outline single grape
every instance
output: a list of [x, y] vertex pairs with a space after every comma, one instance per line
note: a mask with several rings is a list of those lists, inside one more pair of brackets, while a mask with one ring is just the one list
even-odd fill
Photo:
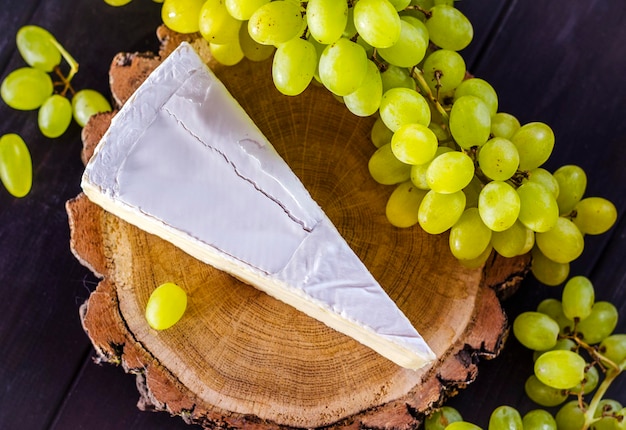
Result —
[[102, 94], [92, 89], [84, 89], [75, 93], [72, 99], [72, 110], [75, 121], [83, 128], [91, 116], [97, 113], [112, 111], [111, 105]]
[[253, 40], [261, 44], [268, 45], [278, 45], [299, 36], [305, 23], [302, 16], [299, 3], [294, 2], [287, 0], [277, 0], [265, 4], [256, 10], [252, 15], [248, 21], [248, 31]]
[[402, 125], [411, 124], [420, 124], [427, 127], [430, 123], [431, 117], [430, 109], [426, 100], [423, 96], [416, 91], [408, 88], [393, 88], [383, 94], [380, 105], [380, 117], [390, 130], [395, 131], [399, 129]]
[[306, 13], [306, 18], [309, 30], [311, 34], [319, 43], [326, 44], [330, 44], [336, 41], [342, 36], [347, 24], [348, 16], [348, 4], [347, 0], [309, 0], [307, 4]]
[[523, 430], [522, 418], [518, 410], [510, 406], [504, 405], [498, 407], [491, 413], [488, 428], [490, 430]]
[[49, 138], [55, 138], [60, 136], [66, 131], [70, 124], [72, 119], [72, 107], [70, 102], [67, 98], [57, 94], [51, 96], [43, 103], [38, 112], [38, 125], [43, 135]]
[[474, 165], [472, 160], [466, 153], [457, 151], [453, 151], [444, 153], [432, 160], [427, 170], [426, 175], [427, 182], [430, 188], [436, 192], [445, 194], [454, 193], [461, 190], [467, 186], [474, 176]]
[[176, 32], [185, 34], [199, 32], [199, 16], [204, 0], [165, 0], [162, 6], [161, 13], [162, 21], [167, 27]]
[[549, 386], [559, 389], [568, 389], [574, 387], [581, 382], [584, 377], [586, 362], [580, 355], [575, 352], [564, 350], [554, 350], [543, 353], [536, 361], [534, 367], [535, 374], [540, 381]]
[[577, 331], [582, 337], [585, 342], [591, 345], [599, 343], [611, 334], [617, 325], [618, 317], [618, 312], [616, 308], [612, 303], [605, 301], [599, 301], [593, 304], [592, 310], [589, 316], [580, 322], [577, 326]]
[[43, 28], [35, 25], [26, 25], [19, 29], [16, 36], [16, 44], [19, 52], [26, 63], [30, 66], [50, 73], [61, 61], [61, 54], [56, 45], [52, 42], [56, 39], [50, 32]]
[[516, 171], [519, 165], [519, 155], [516, 146], [506, 138], [494, 137], [486, 142], [479, 150], [478, 155], [478, 163], [480, 168], [485, 175], [492, 180], [505, 181], [511, 178]]
[[[430, 190], [427, 179], [427, 171], [432, 161], [424, 164], [416, 165], [411, 166], [411, 171], [410, 176], [411, 180], [416, 187], [425, 190]], [[453, 151], [454, 150], [448, 147], [439, 146], [436, 151], [433, 159], [439, 156], [444, 153]]]
[[504, 257], [511, 258], [515, 256], [522, 255], [530, 251], [534, 244], [534, 232], [526, 227], [518, 220], [512, 226], [505, 230], [493, 233], [491, 237], [491, 242], [495, 250]]
[[421, 31], [413, 25], [401, 19], [401, 31], [398, 41], [389, 47], [385, 48], [380, 48], [376, 51], [387, 62], [395, 66], [408, 68], [417, 65], [424, 58], [428, 44], [428, 36], [427, 32]]
[[451, 228], [458, 220], [461, 216], [465, 208], [466, 199], [464, 193], [460, 191], [450, 194], [443, 194], [430, 190], [423, 199], [419, 209], [418, 217], [420, 225], [425, 232], [432, 234], [439, 234]]
[[7, 105], [16, 110], [33, 110], [38, 108], [53, 94], [53, 84], [49, 75], [44, 71], [30, 67], [23, 67], [15, 70], [8, 74], [2, 82], [0, 89], [0, 95]]
[[379, 116], [375, 121], [371, 129], [370, 138], [375, 147], [379, 148], [384, 145], [391, 142], [392, 137], [393, 133], [384, 123]]
[[535, 246], [532, 250], [532, 257], [531, 270], [536, 279], [548, 286], [555, 286], [559, 285], [565, 281], [569, 275], [570, 269], [569, 263], [558, 263], [550, 259], [543, 254], [538, 247]]
[[397, 227], [404, 228], [410, 227], [418, 223], [418, 215], [419, 207], [427, 191], [418, 189], [409, 180], [397, 186], [389, 197], [386, 207], [386, 214], [387, 218], [391, 224]]
[[560, 212], [563, 215], [569, 214], [574, 209], [576, 205], [582, 198], [585, 192], [587, 184], [587, 178], [585, 172], [581, 167], [574, 165], [566, 165], [557, 169], [553, 174], [559, 185], [559, 195], [557, 199]]
[[485, 226], [481, 219], [477, 208], [468, 208], [463, 213], [458, 221], [452, 226], [449, 237], [449, 246], [453, 255], [460, 260], [472, 260], [478, 258], [489, 246], [492, 232], [489, 228]]
[[583, 320], [588, 317], [591, 313], [595, 298], [594, 288], [590, 280], [583, 276], [576, 276], [569, 279], [565, 285], [562, 294], [562, 302], [563, 312], [568, 319], [573, 320]]
[[375, 63], [371, 60], [367, 60], [367, 72], [361, 85], [353, 92], [345, 96], [343, 100], [347, 108], [354, 114], [358, 116], [364, 117], [372, 115], [379, 109], [381, 103], [383, 92], [382, 81], [379, 70]]
[[184, 290], [174, 283], [169, 282], [161, 285], [153, 291], [149, 298], [146, 307], [145, 316], [148, 323], [154, 330], [163, 330], [169, 328], [178, 322], [182, 317], [186, 309], [187, 303], [187, 296]]
[[206, 0], [199, 12], [199, 31], [204, 38], [211, 43], [218, 44], [229, 44], [233, 43], [239, 39], [239, 31], [242, 25], [242, 21], [232, 17], [227, 10], [223, 0]]
[[410, 179], [411, 166], [398, 160], [392, 151], [390, 142], [378, 148], [370, 158], [368, 163], [368, 167], [370, 174], [376, 182], [386, 185], [391, 185], [400, 183]]
[[401, 20], [394, 6], [387, 0], [359, 0], [354, 7], [353, 17], [355, 26], [360, 36], [370, 45], [376, 48], [386, 48], [391, 46], [397, 42], [400, 36], [401, 30]]
[[479, 194], [478, 208], [483, 221], [488, 227], [494, 231], [502, 231], [511, 227], [517, 219], [520, 209], [520, 200], [516, 191], [512, 186], [505, 182], [499, 181], [493, 181], [486, 184]]
[[399, 67], [392, 65], [388, 65], [381, 73], [381, 77], [383, 85], [383, 94], [394, 88], [403, 87], [413, 90], [416, 90], [416, 83], [413, 78], [409, 74], [409, 69]]
[[344, 96], [349, 94], [356, 90], [363, 82], [367, 74], [368, 66], [368, 60], [363, 47], [354, 42], [342, 37], [332, 44], [326, 46], [319, 60], [319, 74], [323, 85], [333, 93], [340, 96]]
[[580, 229], [582, 233], [594, 235], [605, 233], [613, 226], [617, 219], [617, 210], [614, 204], [609, 200], [599, 197], [588, 197], [579, 201], [574, 208], [575, 214], [573, 218], [574, 224]]
[[423, 70], [424, 76], [429, 87], [436, 95], [451, 91], [458, 87], [465, 77], [466, 71], [466, 65], [461, 55], [454, 51], [442, 49], [440, 49], [427, 56], [423, 64]]
[[293, 96], [300, 94], [309, 86], [315, 72], [317, 65], [317, 54], [314, 45], [306, 40], [299, 38], [295, 38], [280, 45], [279, 45], [273, 58], [272, 71], [272, 76], [274, 84], [281, 93], [286, 95]]
[[597, 367], [591, 365], [585, 372], [584, 380], [575, 387], [568, 390], [573, 394], [577, 394], [582, 393], [584, 396], [594, 391], [598, 385], [599, 381], [599, 373]]
[[116, 7], [123, 6], [131, 2], [133, 0], [104, 0], [105, 2], [106, 3], [112, 6]]
[[469, 95], [477, 97], [484, 102], [488, 109], [491, 117], [492, 117], [496, 114], [498, 106], [498, 97], [494, 88], [485, 80], [478, 78], [471, 78], [463, 81], [455, 90], [454, 101], [463, 96]]
[[473, 28], [471, 23], [463, 13], [454, 7], [447, 5], [438, 5], [433, 7], [429, 10], [430, 14], [426, 22], [432, 42], [441, 48], [456, 51], [461, 50], [468, 46], [473, 38]]
[[548, 386], [539, 380], [535, 375], [532, 375], [526, 380], [524, 388], [527, 395], [534, 402], [545, 407], [552, 407], [561, 404], [566, 400], [568, 396], [566, 391]]
[[521, 126], [519, 121], [517, 118], [510, 114], [502, 112], [499, 112], [492, 116], [491, 121], [491, 134], [495, 137], [500, 137], [505, 138], [510, 140], [515, 133]]
[[559, 332], [559, 325], [551, 318], [545, 314], [540, 312], [527, 311], [522, 313], [515, 318], [513, 326], [513, 333], [520, 343], [531, 350], [540, 351], [545, 351], [553, 348], [556, 344]]
[[572, 400], [561, 407], [555, 417], [558, 430], [580, 430], [584, 427], [585, 418], [583, 410], [580, 409], [578, 400]]
[[462, 421], [462, 417], [460, 413], [454, 408], [450, 406], [443, 406], [436, 410], [430, 415], [426, 418], [424, 422], [424, 426], [425, 430], [443, 430], [450, 424], [454, 422]]
[[554, 227], [548, 231], [544, 232], [538, 232], [536, 235], [536, 241], [537, 245], [544, 255], [550, 259], [559, 263], [568, 263], [579, 257], [582, 253], [584, 246], [584, 239], [582, 234], [572, 221], [563, 217], [559, 217]]
[[452, 135], [457, 143], [464, 149], [468, 149], [474, 146], [481, 146], [485, 144], [489, 138], [491, 126], [491, 117], [488, 108], [482, 100], [474, 96], [469, 95], [458, 98], [452, 106], [450, 114], [449, 125]]
[[571, 333], [572, 321], [567, 318], [563, 312], [562, 303], [560, 300], [552, 298], [548, 298], [541, 301], [537, 307], [537, 312], [543, 313], [547, 315], [559, 324], [560, 332], [563, 334], [567, 333]]
[[228, 11], [234, 18], [242, 21], [246, 21], [250, 19], [254, 12], [262, 6], [271, 1], [269, 0], [225, 0], [225, 6]]
[[21, 198], [25, 196], [30, 192], [32, 185], [32, 161], [29, 149], [23, 139], [18, 134], [10, 133], [0, 137], [0, 179], [9, 193], [15, 197]]
[[[258, 43], [250, 37], [248, 30], [247, 25], [241, 25], [239, 31], [239, 45], [244, 56], [249, 60], [257, 62], [265, 60], [272, 56], [276, 48], [272, 45], [263, 45]], [[321, 51], [317, 54], [321, 54]]]
[[594, 430], [619, 430], [618, 421], [615, 416], [622, 408], [621, 403], [615, 400], [605, 398], [599, 402], [593, 417], [600, 419], [593, 423]]
[[553, 195], [555, 199], [558, 198], [559, 192], [559, 185], [557, 181], [554, 177], [550, 172], [543, 168], [535, 168], [537, 169], [530, 170], [527, 174], [527, 178], [522, 182], [532, 182], [537, 183], [541, 185], [545, 188]]
[[520, 204], [519, 221], [523, 223], [528, 228], [536, 232], [546, 232], [552, 229], [558, 221], [559, 217], [559, 211], [558, 206], [553, 194], [540, 184], [533, 182], [526, 182], [517, 188], [517, 193], [520, 199]]
[[237, 64], [244, 58], [244, 54], [239, 43], [239, 39], [231, 43], [223, 44], [209, 43], [210, 51], [213, 58], [219, 63], [223, 65], [230, 66]]
[[539, 122], [532, 122], [524, 125], [518, 129], [510, 140], [517, 146], [520, 157], [520, 170], [531, 170], [539, 167], [547, 161], [553, 150], [555, 141], [555, 137], [551, 128], [546, 124]]
[[522, 419], [523, 425], [524, 430], [557, 430], [557, 425], [554, 417], [549, 412], [542, 409], [536, 409], [530, 411], [524, 415]]
[[618, 365], [622, 365], [626, 359], [626, 334], [614, 334], [605, 338], [600, 344], [599, 350], [602, 355], [614, 363]]
[[483, 430], [478, 426], [472, 423], [464, 421], [457, 421], [449, 424], [446, 428], [446, 430]]
[[392, 150], [395, 156], [402, 162], [413, 165], [418, 165], [430, 162], [435, 156], [438, 145], [437, 139], [433, 132], [427, 127], [421, 124], [414, 124], [411, 123], [403, 125], [394, 132], [391, 142]]

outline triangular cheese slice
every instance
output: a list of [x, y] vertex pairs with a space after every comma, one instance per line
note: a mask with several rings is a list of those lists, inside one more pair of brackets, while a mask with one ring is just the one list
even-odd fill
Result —
[[189, 44], [183, 43], [151, 74], [115, 117], [87, 166], [82, 179], [82, 188], [90, 200], [130, 223], [170, 242], [196, 258], [232, 275], [368, 346], [399, 365], [416, 370], [435, 359], [434, 354], [406, 317], [388, 296], [348, 245], [296, 176], [244, 111]]

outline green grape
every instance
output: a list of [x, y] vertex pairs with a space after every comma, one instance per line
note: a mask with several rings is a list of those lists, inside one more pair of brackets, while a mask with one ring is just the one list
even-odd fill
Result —
[[526, 380], [524, 388], [527, 395], [533, 402], [545, 407], [551, 407], [556, 406], [564, 402], [568, 396], [566, 391], [548, 386], [539, 380], [535, 375], [532, 375]]
[[396, 130], [392, 138], [391, 143], [392, 150], [395, 156], [402, 162], [413, 165], [418, 165], [430, 162], [435, 156], [438, 146], [437, 138], [429, 128], [421, 124], [405, 124]]
[[492, 181], [484, 186], [479, 195], [478, 207], [481, 217], [487, 226], [494, 231], [502, 231], [511, 227], [517, 219], [520, 209], [520, 200], [516, 191], [512, 186], [505, 182], [499, 181]]
[[380, 105], [380, 117], [390, 130], [397, 131], [402, 125], [411, 124], [420, 124], [427, 127], [430, 123], [431, 117], [430, 109], [426, 100], [423, 96], [416, 91], [408, 88], [393, 88], [384, 93]]
[[53, 84], [49, 75], [42, 70], [29, 67], [23, 67], [15, 70], [8, 74], [3, 81], [0, 87], [0, 95], [7, 105], [14, 109], [21, 110], [33, 110], [38, 108], [53, 94]]
[[533, 361], [536, 361], [539, 356], [548, 351], [555, 350], [565, 350], [576, 351], [576, 343], [572, 340], [568, 338], [557, 339], [555, 346], [547, 350], [539, 351], [535, 350], [533, 353]]
[[332, 44], [326, 46], [319, 60], [319, 73], [321, 81], [325, 87], [333, 93], [339, 96], [344, 96], [353, 92], [361, 85], [367, 74], [368, 66], [368, 59], [362, 46], [345, 38], [341, 38]]
[[511, 114], [499, 112], [492, 116], [491, 121], [491, 134], [495, 137], [500, 137], [505, 138], [510, 140], [520, 127], [521, 126], [519, 120]]
[[504, 405], [505, 406], [500, 406], [495, 409], [490, 416], [488, 428], [490, 430], [523, 430], [522, 418], [518, 410], [510, 406]]
[[584, 380], [575, 387], [568, 390], [573, 394], [577, 394], [582, 393], [584, 396], [594, 391], [598, 385], [599, 381], [599, 374], [598, 369], [594, 366], [590, 366], [585, 372]]
[[381, 72], [381, 76], [383, 87], [383, 94], [392, 89], [400, 87], [416, 90], [416, 83], [409, 73], [408, 69], [398, 67], [393, 65], [389, 65]]
[[545, 169], [541, 168], [536, 168], [528, 172], [528, 177], [523, 182], [532, 182], [537, 183], [541, 185], [545, 188], [556, 198], [558, 198], [559, 192], [559, 185], [557, 181], [551, 173]]
[[602, 355], [616, 364], [621, 365], [625, 362], [626, 358], [626, 334], [614, 334], [609, 336], [602, 340], [600, 344], [599, 350]]
[[455, 90], [454, 101], [463, 96], [469, 95], [477, 97], [484, 102], [488, 109], [491, 117], [492, 117], [496, 114], [498, 106], [498, 97], [494, 88], [485, 80], [478, 78], [471, 78], [463, 81]]
[[522, 255], [530, 251], [534, 244], [534, 232], [526, 227], [518, 219], [510, 228], [497, 232], [493, 232], [491, 239], [491, 243], [493, 247], [498, 253], [504, 257], [511, 258], [515, 256]]
[[458, 260], [462, 266], [471, 269], [477, 269], [482, 267], [490, 256], [493, 249], [491, 245], [488, 245], [484, 252], [478, 257], [474, 259], [468, 260]]
[[446, 428], [446, 430], [483, 430], [478, 426], [472, 423], [464, 421], [457, 421], [449, 424]]
[[309, 0], [307, 4], [306, 13], [306, 18], [309, 30], [311, 34], [319, 43], [326, 44], [330, 44], [341, 38], [345, 29], [348, 18], [348, 4], [347, 0]]
[[586, 362], [580, 355], [575, 352], [564, 350], [553, 350], [543, 353], [536, 361], [534, 367], [535, 374], [540, 381], [549, 386], [559, 389], [568, 389], [574, 387], [581, 382], [584, 377]]
[[421, 62], [425, 55], [428, 44], [428, 34], [420, 30], [413, 25], [401, 19], [401, 31], [398, 41], [391, 46], [386, 48], [379, 48], [377, 51], [382, 58], [389, 63], [399, 67], [411, 67]]
[[391, 185], [400, 183], [408, 180], [410, 177], [411, 166], [398, 160], [392, 151], [390, 143], [382, 146], [376, 150], [369, 160], [368, 167], [370, 174], [376, 182], [386, 185]]
[[480, 192], [483, 186], [482, 182], [475, 176], [474, 176], [470, 182], [463, 190], [466, 195], [467, 200], [466, 205], [468, 207], [478, 207], [478, 201]]
[[288, 41], [299, 35], [303, 29], [304, 19], [302, 16], [299, 4], [288, 0], [277, 0], [265, 4], [256, 10], [252, 15], [248, 21], [248, 31], [253, 40], [261, 44], [268, 45], [278, 45]]
[[436, 410], [424, 420], [424, 430], [443, 430], [450, 424], [454, 422], [462, 421], [462, 417], [460, 413], [454, 408], [450, 406], [443, 406]]
[[461, 190], [467, 186], [474, 177], [474, 165], [472, 160], [465, 152], [453, 151], [444, 153], [432, 160], [427, 170], [427, 182], [430, 188], [436, 192], [445, 194], [454, 193]]
[[11, 195], [20, 198], [25, 196], [30, 192], [32, 185], [32, 161], [29, 149], [23, 139], [17, 134], [11, 133], [0, 136], [0, 180]]
[[387, 0], [359, 0], [354, 7], [354, 24], [360, 36], [370, 45], [376, 48], [386, 48], [391, 46], [397, 42], [400, 36], [401, 30], [401, 21], [397, 11], [391, 3]]
[[420, 225], [425, 232], [432, 234], [440, 234], [451, 228], [458, 220], [461, 216], [465, 208], [466, 199], [464, 193], [460, 191], [450, 194], [443, 194], [430, 190], [423, 199], [419, 209], [418, 217]]
[[582, 198], [585, 192], [587, 184], [587, 178], [585, 172], [581, 167], [574, 165], [566, 165], [557, 169], [553, 174], [559, 185], [559, 194], [557, 201], [561, 215], [566, 215], [572, 212], [577, 204]]
[[580, 430], [584, 427], [585, 419], [584, 412], [580, 408], [577, 400], [572, 400], [561, 407], [555, 417], [558, 430]]
[[344, 37], [351, 39], [357, 35], [358, 33], [356, 27], [354, 23], [354, 8], [349, 6], [348, 10], [347, 21], [346, 26], [342, 35]]
[[449, 237], [449, 246], [453, 255], [460, 260], [472, 260], [477, 258], [489, 247], [492, 232], [489, 228], [485, 226], [481, 219], [477, 208], [468, 208], [463, 213], [458, 221], [452, 226]]
[[[430, 162], [424, 164], [411, 166], [411, 170], [410, 177], [414, 185], [419, 188], [425, 190], [429, 190], [430, 186], [428, 185], [427, 176], [427, 172]], [[433, 159], [439, 156], [444, 153], [453, 151], [453, 149], [446, 147], [439, 146], [436, 151]]]
[[45, 72], [51, 72], [61, 61], [61, 54], [56, 45], [52, 42], [56, 39], [48, 31], [41, 27], [34, 25], [26, 25], [19, 29], [16, 36], [16, 44], [19, 52], [26, 63], [32, 67], [39, 69]]
[[468, 95], [458, 98], [452, 106], [449, 121], [450, 130], [456, 142], [464, 149], [468, 149], [474, 146], [481, 146], [485, 144], [489, 138], [491, 126], [491, 119], [488, 108], [482, 100], [477, 97]]
[[247, 26], [248, 25], [242, 24], [239, 30], [239, 44], [244, 57], [250, 60], [257, 62], [265, 60], [272, 56], [276, 48], [272, 45], [263, 45], [258, 43], [250, 37]]
[[498, 137], [494, 137], [486, 142], [479, 150], [478, 155], [478, 163], [480, 168], [485, 175], [492, 180], [505, 181], [511, 178], [516, 171], [519, 165], [519, 155], [517, 151], [517, 147], [507, 139]]
[[444, 49], [458, 51], [467, 47], [473, 38], [473, 28], [471, 23], [463, 13], [454, 7], [446, 5], [437, 5], [430, 9], [430, 17], [426, 20], [426, 25], [429, 31], [431, 41], [436, 45]]
[[573, 222], [563, 217], [558, 217], [557, 221], [554, 227], [548, 231], [542, 232], [536, 234], [536, 241], [537, 245], [544, 255], [550, 259], [559, 263], [568, 263], [579, 257], [582, 253], [584, 246], [584, 239], [582, 234]]
[[306, 40], [299, 38], [295, 38], [280, 45], [279, 45], [273, 58], [272, 71], [272, 76], [274, 84], [281, 93], [286, 95], [293, 96], [300, 94], [309, 86], [315, 72], [317, 65], [317, 54], [314, 45]]
[[580, 229], [582, 233], [594, 235], [605, 233], [613, 226], [617, 219], [617, 210], [614, 204], [609, 200], [599, 197], [588, 197], [579, 201], [574, 208], [575, 215], [573, 219], [574, 224]]
[[106, 3], [112, 6], [117, 7], [125, 5], [129, 3], [133, 0], [104, 0], [105, 2]]
[[410, 227], [418, 223], [418, 215], [419, 207], [427, 191], [418, 189], [409, 180], [397, 186], [389, 197], [386, 207], [386, 214], [387, 218], [391, 224], [397, 227], [404, 228]]
[[242, 21], [234, 18], [230, 15], [224, 4], [224, 0], [205, 0], [199, 14], [199, 31], [204, 38], [211, 43], [218, 44], [229, 44], [233, 43], [239, 39], [239, 31], [242, 26]]
[[67, 98], [57, 94], [51, 96], [43, 103], [38, 112], [38, 125], [43, 135], [49, 138], [55, 138], [60, 136], [66, 131], [70, 124], [72, 119], [72, 107], [70, 102]]
[[536, 409], [530, 411], [524, 415], [522, 421], [524, 430], [557, 430], [557, 425], [554, 417], [548, 412], [542, 409]]
[[242, 50], [238, 40], [231, 43], [223, 44], [209, 43], [210, 51], [213, 58], [219, 63], [223, 65], [230, 66], [234, 65], [240, 62], [244, 58], [244, 54]]
[[389, 0], [389, 1], [394, 7], [397, 11], [401, 11], [405, 9], [411, 2], [411, 0]]
[[84, 89], [75, 93], [72, 99], [72, 110], [75, 121], [83, 128], [92, 115], [103, 112], [108, 112], [112, 110], [111, 105], [101, 93], [91, 89]]
[[532, 257], [531, 270], [536, 279], [548, 286], [555, 286], [559, 285], [565, 281], [569, 275], [570, 267], [569, 263], [558, 263], [550, 259], [543, 254], [538, 247], [535, 246], [532, 251]]
[[176, 32], [185, 34], [199, 32], [199, 16], [204, 0], [165, 0], [162, 6], [161, 13], [162, 21], [167, 27]]
[[532, 170], [540, 166], [547, 161], [553, 150], [555, 141], [555, 137], [551, 128], [546, 124], [539, 122], [532, 122], [524, 125], [517, 130], [515, 134], [511, 137], [511, 141], [517, 146], [520, 157], [520, 170]]
[[437, 94], [444, 93], [451, 91], [458, 87], [465, 77], [466, 70], [465, 60], [455, 51], [440, 49], [427, 56], [423, 64], [423, 72], [427, 83], [430, 89]]
[[178, 322], [182, 317], [186, 309], [187, 303], [187, 296], [184, 290], [176, 284], [169, 282], [161, 285], [153, 291], [149, 298], [146, 307], [145, 316], [148, 323], [154, 330], [163, 330], [169, 328]]
[[593, 423], [594, 430], [619, 430], [618, 422], [615, 416], [622, 408], [622, 405], [618, 401], [611, 399], [602, 399], [598, 404], [594, 414], [594, 418], [600, 418]]
[[541, 301], [537, 307], [537, 312], [543, 313], [547, 315], [559, 324], [560, 331], [563, 334], [571, 332], [572, 322], [564, 315], [561, 301], [553, 298], [548, 298]]
[[552, 229], [556, 224], [559, 218], [559, 212], [557, 203], [552, 193], [540, 184], [532, 182], [526, 182], [517, 188], [517, 192], [520, 198], [520, 205], [519, 220], [528, 228], [536, 232], [545, 232]]
[[269, 0], [225, 0], [225, 6], [228, 11], [234, 18], [242, 21], [246, 21], [250, 19], [254, 12], [262, 6], [271, 1]]
[[544, 313], [531, 311], [527, 311], [522, 313], [515, 318], [513, 326], [513, 333], [520, 343], [531, 350], [540, 351], [545, 351], [553, 348], [556, 344], [559, 332], [559, 327], [558, 323]]
[[573, 320], [583, 320], [590, 315], [595, 299], [594, 287], [589, 279], [583, 276], [576, 276], [569, 279], [565, 285], [562, 294], [562, 302], [563, 312], [568, 319]]
[[375, 121], [372, 127], [370, 135], [371, 140], [375, 147], [379, 148], [384, 145], [391, 142], [392, 137], [393, 133], [384, 123], [379, 116]]
[[363, 117], [373, 115], [379, 108], [383, 94], [382, 89], [382, 81], [379, 70], [375, 63], [371, 60], [367, 60], [367, 72], [361, 85], [353, 92], [345, 96], [343, 100], [347, 108], [355, 115]]
[[577, 331], [582, 337], [585, 342], [591, 345], [599, 343], [611, 334], [617, 325], [618, 317], [618, 312], [616, 308], [612, 303], [604, 301], [599, 301], [594, 304], [592, 308], [591, 314], [577, 325]]

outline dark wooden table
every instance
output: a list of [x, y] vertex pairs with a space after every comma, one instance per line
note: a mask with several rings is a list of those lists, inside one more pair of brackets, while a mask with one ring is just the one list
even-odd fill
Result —
[[[134, 407], [138, 397], [133, 377], [114, 367], [94, 365], [92, 348], [79, 323], [78, 309], [95, 286], [95, 278], [75, 260], [68, 246], [68, 228], [64, 202], [79, 193], [79, 179], [82, 172], [80, 130], [75, 124], [61, 139], [44, 139], [36, 127], [36, 112], [16, 112], [0, 102], [0, 133], [18, 132], [30, 146], [34, 165], [34, 188], [26, 198], [16, 199], [0, 188], [0, 429], [188, 429], [181, 419], [162, 413], [144, 413]], [[615, 202], [621, 216], [611, 233], [587, 239], [584, 255], [572, 265], [572, 274], [588, 275], [596, 285], [598, 299], [612, 301], [622, 312], [617, 332], [626, 332], [626, 225], [623, 214], [626, 209], [626, 7], [619, 0], [557, 0], [541, 4], [514, 0], [464, 0], [458, 4], [474, 22], [476, 37], [464, 54], [470, 71], [492, 83], [500, 95], [500, 110], [515, 114], [523, 122], [544, 121], [554, 128], [558, 144], [547, 166], [552, 169], [564, 164], [579, 164], [589, 173], [588, 195], [601, 195]], [[107, 69], [114, 54], [120, 51], [144, 51], [158, 48], [154, 30], [160, 22], [160, 6], [149, 0], [136, 0], [121, 9], [108, 6], [103, 1], [23, 0], [5, 1], [0, 11], [0, 77], [23, 65], [13, 39], [20, 26], [30, 23], [47, 27], [81, 64], [74, 83], [77, 88], [95, 88], [108, 95]], [[517, 406], [523, 413], [535, 407], [525, 396], [522, 383], [531, 373], [531, 355], [511, 337], [501, 357], [481, 364], [477, 381], [450, 402], [468, 419], [486, 428], [490, 412], [502, 403]], [[544, 297], [560, 295], [560, 288], [545, 288], [529, 277], [515, 296], [504, 304], [511, 319], [521, 311], [533, 309]], [[626, 375], [610, 391], [610, 396], [626, 404]]]

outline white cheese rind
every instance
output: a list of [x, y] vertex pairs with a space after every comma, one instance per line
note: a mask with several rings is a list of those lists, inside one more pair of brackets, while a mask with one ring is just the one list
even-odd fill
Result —
[[403, 367], [417, 370], [437, 358], [424, 340], [364, 266], [302, 184], [239, 105], [188, 44], [183, 43], [153, 72], [114, 118], [87, 166], [81, 184], [86, 195], [98, 205], [125, 220], [172, 243], [191, 255], [256, 287], [368, 346]]

